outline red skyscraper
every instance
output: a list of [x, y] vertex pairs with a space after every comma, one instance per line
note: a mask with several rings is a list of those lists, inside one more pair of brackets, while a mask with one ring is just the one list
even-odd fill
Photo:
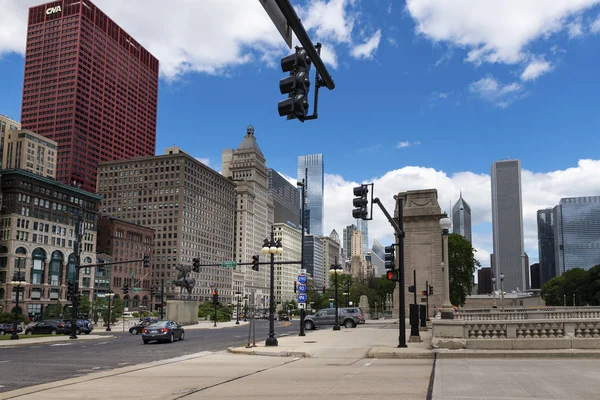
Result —
[[29, 129], [58, 142], [57, 180], [70, 184], [80, 184], [84, 190], [95, 191], [98, 161], [131, 158], [137, 156], [151, 156], [155, 154], [159, 61], [88, 0], [61, 0], [30, 8], [29, 13], [21, 121], [23, 129]]

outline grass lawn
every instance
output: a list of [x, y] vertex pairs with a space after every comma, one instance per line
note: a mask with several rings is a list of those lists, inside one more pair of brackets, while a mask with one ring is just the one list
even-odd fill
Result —
[[[67, 336], [69, 335], [64, 335], [56, 334], [58, 335], [47, 334], [27, 335], [23, 334], [19, 334], [19, 340], [24, 339], [37, 338], [48, 337], [52, 337]], [[11, 340], [11, 333], [0, 336], [0, 340]]]

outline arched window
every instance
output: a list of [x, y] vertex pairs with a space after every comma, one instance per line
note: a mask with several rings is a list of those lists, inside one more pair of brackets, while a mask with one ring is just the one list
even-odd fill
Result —
[[136, 294], [133, 298], [133, 303], [132, 307], [134, 308], [138, 308], [139, 306], [139, 296], [137, 295]]
[[49, 281], [52, 286], [58, 286], [61, 284], [62, 268], [64, 257], [63, 252], [56, 250], [51, 254], [51, 258], [49, 268]]
[[74, 253], [73, 253], [68, 256], [67, 270], [67, 275], [66, 277], [67, 281], [73, 280], [75, 276], [76, 266], [76, 257]]
[[[88, 265], [92, 263], [92, 261], [91, 257], [87, 256], [89, 257], [85, 257], [85, 259], [83, 261], [83, 266]], [[84, 267], [84, 274], [90, 274], [90, 268], [88, 267]]]
[[44, 264], [46, 257], [46, 252], [41, 248], [36, 248], [32, 253], [32, 267], [30, 273], [30, 284], [43, 284], [44, 274]]
[[26, 261], [27, 251], [24, 247], [20, 247], [16, 249], [15, 254], [15, 273], [23, 273], [23, 278], [25, 278], [25, 271]]
[[123, 296], [124, 308], [129, 308], [130, 304], [129, 306], [130, 300], [128, 295]]
[[142, 301], [142, 306], [147, 307], [148, 307], [148, 298], [147, 296], [143, 296]]

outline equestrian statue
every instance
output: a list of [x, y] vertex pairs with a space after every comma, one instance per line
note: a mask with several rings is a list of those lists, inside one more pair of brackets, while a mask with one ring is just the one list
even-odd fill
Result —
[[180, 287], [180, 295], [184, 294], [183, 293], [183, 289], [187, 289], [189, 295], [191, 294], [196, 282], [195, 278], [191, 277], [188, 277], [192, 269], [192, 267], [188, 265], [176, 265], [175, 268], [179, 271], [177, 279], [173, 281], [173, 284]]

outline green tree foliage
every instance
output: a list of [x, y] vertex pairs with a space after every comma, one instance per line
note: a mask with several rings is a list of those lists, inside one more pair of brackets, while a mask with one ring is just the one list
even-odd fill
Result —
[[[203, 318], [214, 321], [215, 307], [212, 300], [204, 302], [199, 305], [198, 314], [198, 318]], [[233, 313], [233, 306], [226, 306], [219, 302], [217, 306], [217, 322], [223, 322], [230, 321]]]
[[452, 304], [462, 306], [464, 305], [467, 296], [471, 293], [473, 285], [473, 275], [480, 263], [476, 260], [474, 255], [476, 251], [472, 246], [471, 243], [459, 234], [451, 233], [448, 239], [448, 251], [450, 266], [449, 272], [450, 298]]
[[59, 319], [64, 318], [63, 306], [61, 304], [60, 300], [57, 300], [56, 303], [48, 305], [45, 309], [43, 314], [43, 318], [46, 319]]
[[[0, 312], [0, 323], [11, 324], [14, 322], [14, 313], [8, 312]], [[18, 321], [21, 322], [25, 322], [26, 318], [22, 313], [18, 313]]]
[[90, 316], [91, 310], [91, 303], [88, 296], [82, 295], [79, 299], [78, 311], [81, 317], [82, 316]]
[[578, 306], [596, 306], [600, 305], [600, 264], [586, 270], [579, 268], [570, 269], [560, 276], [554, 278], [544, 284], [541, 290], [541, 295], [547, 306], [559, 306], [564, 305], [565, 301], [567, 306], [573, 306], [573, 296], [575, 293], [575, 304]]

